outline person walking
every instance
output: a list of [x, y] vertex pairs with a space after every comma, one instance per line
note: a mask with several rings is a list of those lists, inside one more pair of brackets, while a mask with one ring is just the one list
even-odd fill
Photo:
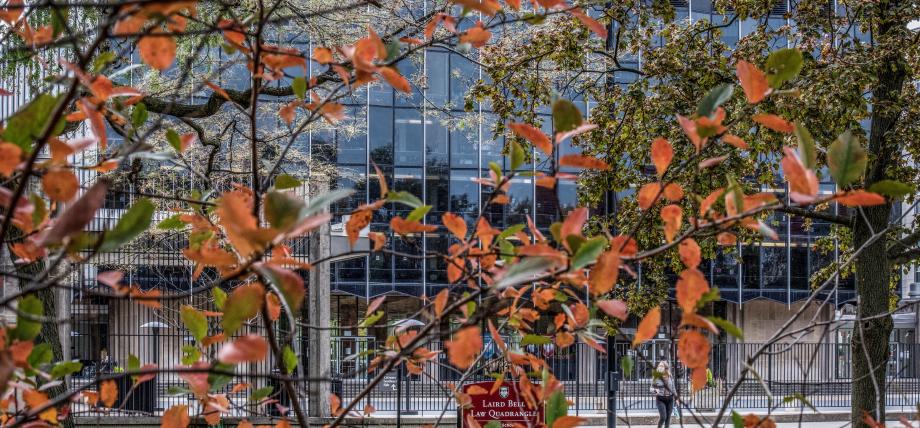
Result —
[[656, 405], [659, 415], [658, 428], [669, 428], [671, 416], [673, 410], [675, 387], [668, 363], [667, 361], [660, 361], [657, 366], [655, 378], [652, 383], [651, 392], [655, 395]]

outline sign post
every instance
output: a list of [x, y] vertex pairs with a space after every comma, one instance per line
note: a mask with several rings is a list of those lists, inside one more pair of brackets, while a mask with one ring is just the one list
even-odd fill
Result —
[[471, 403], [467, 408], [461, 409], [459, 426], [463, 428], [469, 427], [468, 418], [475, 420], [481, 427], [493, 421], [500, 423], [502, 428], [509, 428], [517, 424], [531, 426], [544, 421], [544, 412], [543, 403], [539, 403], [539, 408], [535, 409], [529, 408], [526, 402], [519, 397], [519, 385], [515, 382], [505, 382], [492, 394], [493, 381], [466, 384], [461, 390], [468, 394], [470, 389], [476, 387], [486, 391], [485, 393], [470, 395]]

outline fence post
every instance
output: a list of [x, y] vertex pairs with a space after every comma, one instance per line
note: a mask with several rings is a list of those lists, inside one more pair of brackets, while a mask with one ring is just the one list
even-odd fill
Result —
[[616, 346], [615, 348], [616, 335], [609, 335], [606, 343], [607, 359], [607, 428], [616, 428], [616, 396], [619, 384], [619, 373], [617, 369]]

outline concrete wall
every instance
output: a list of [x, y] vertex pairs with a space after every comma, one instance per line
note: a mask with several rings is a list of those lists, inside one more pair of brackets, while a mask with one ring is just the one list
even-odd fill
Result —
[[[803, 302], [794, 303], [790, 306], [766, 299], [758, 299], [739, 305], [732, 304], [729, 313], [731, 320], [744, 331], [745, 342], [755, 343], [764, 342], [768, 340], [797, 312], [803, 307]], [[803, 313], [792, 325], [790, 330], [796, 330], [807, 326], [815, 321], [829, 321], [834, 319], [834, 309], [832, 304], [819, 308], [819, 304], [813, 303], [804, 309]], [[823, 341], [833, 341], [833, 336], [829, 331], [827, 336], [823, 336], [821, 328], [816, 330], [801, 337], [799, 342], [808, 342], [813, 343]], [[783, 341], [793, 341], [789, 337]]]

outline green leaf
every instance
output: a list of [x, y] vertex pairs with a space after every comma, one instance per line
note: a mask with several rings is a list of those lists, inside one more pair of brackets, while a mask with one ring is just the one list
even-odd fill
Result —
[[537, 345], [544, 345], [552, 343], [552, 339], [551, 337], [533, 334], [527, 334], [522, 338], [520, 342], [520, 346]]
[[45, 364], [51, 363], [54, 357], [50, 344], [46, 343], [41, 343], [36, 345], [35, 345], [27, 359], [28, 364], [33, 368], [38, 368]]
[[260, 310], [263, 300], [262, 296], [256, 296], [255, 293], [259, 288], [253, 287], [251, 288], [246, 288], [245, 292], [232, 292], [224, 305], [223, 315], [221, 322], [225, 334], [230, 335], [234, 334], [239, 329], [243, 322], [256, 316]]
[[560, 98], [553, 103], [552, 110], [553, 123], [556, 132], [565, 132], [576, 128], [582, 124], [583, 120], [580, 110], [571, 102], [565, 99]]
[[499, 248], [501, 252], [501, 259], [508, 263], [512, 263], [516, 249], [514, 245], [506, 239], [499, 239]]
[[779, 88], [786, 82], [796, 77], [801, 70], [803, 61], [802, 53], [798, 50], [793, 48], [787, 48], [772, 52], [768, 57], [765, 64], [765, 72], [769, 85], [773, 88]]
[[398, 39], [394, 39], [389, 41], [386, 45], [386, 50], [387, 56], [386, 60], [389, 61], [395, 58], [400, 54], [401, 44]]
[[304, 217], [318, 213], [326, 209], [331, 204], [348, 197], [354, 193], [354, 190], [350, 189], [339, 189], [324, 193], [311, 198], [308, 202], [307, 207], [304, 213]]
[[303, 182], [290, 175], [286, 174], [282, 174], [276, 177], [274, 185], [275, 189], [280, 190], [295, 188], [301, 186]]
[[711, 117], [717, 108], [731, 98], [735, 86], [731, 84], [720, 84], [711, 90], [703, 98], [698, 105], [697, 111], [697, 115], [701, 117]]
[[817, 410], [811, 402], [803, 394], [799, 393], [795, 393], [788, 396], [783, 397], [783, 404], [790, 404], [794, 402], [794, 401], [798, 401], [812, 410], [812, 411], [817, 412]]
[[515, 171], [523, 164], [525, 156], [525, 152], [521, 146], [517, 141], [512, 141], [511, 146], [511, 151], [510, 155], [511, 163], [511, 170]]
[[167, 141], [173, 149], [177, 152], [181, 152], [181, 142], [179, 134], [173, 129], [168, 129], [166, 135]]
[[545, 412], [545, 418], [546, 426], [552, 427], [553, 423], [560, 417], [566, 416], [568, 411], [568, 403], [563, 391], [555, 391], [547, 401], [544, 412]]
[[112, 251], [129, 242], [148, 228], [151, 222], [155, 209], [154, 204], [148, 199], [144, 198], [137, 201], [119, 220], [115, 227], [111, 230], [105, 233], [104, 241], [100, 249], [102, 251]]
[[625, 355], [620, 358], [620, 365], [621, 373], [624, 378], [633, 372], [634, 365], [634, 361], [630, 355]]
[[798, 141], [798, 153], [805, 167], [811, 170], [817, 170], [817, 152], [814, 140], [807, 128], [800, 124], [796, 123], [794, 131]]
[[700, 297], [700, 299], [698, 302], [698, 307], [702, 307], [711, 302], [716, 301], [720, 299], [720, 289], [717, 287], [712, 287]]
[[358, 327], [365, 328], [372, 326], [380, 320], [384, 315], [384, 311], [377, 311], [373, 314], [372, 314], [361, 321]]
[[[230, 375], [214, 373], [210, 373], [208, 377], [208, 382], [210, 386], [210, 391], [219, 391], [233, 380], [234, 376]], [[215, 370], [226, 372], [234, 372], [234, 365], [221, 363], [217, 363], [214, 367]]]
[[387, 202], [400, 203], [409, 206], [413, 208], [417, 208], [423, 205], [423, 203], [419, 198], [412, 194], [406, 191], [391, 191], [387, 193], [386, 198]]
[[289, 192], [270, 191], [266, 194], [264, 211], [266, 219], [271, 226], [282, 231], [294, 226], [300, 220], [304, 217], [303, 214], [306, 208], [304, 201], [299, 197]]
[[495, 287], [499, 290], [531, 282], [534, 276], [544, 273], [555, 265], [555, 261], [549, 258], [543, 257], [526, 257], [518, 263], [513, 264], [496, 284]]
[[596, 236], [586, 241], [579, 246], [571, 261], [571, 269], [575, 270], [586, 266], [596, 260], [599, 255], [603, 252], [606, 247], [608, 240], [603, 236]]
[[115, 60], [116, 56], [114, 52], [110, 51], [102, 52], [95, 57], [93, 61], [92, 68], [93, 73], [98, 73], [102, 71], [107, 65]]
[[307, 83], [305, 77], [300, 76], [293, 79], [292, 84], [292, 88], [295, 95], [301, 100], [305, 99], [307, 87]]
[[140, 369], [140, 362], [139, 358], [135, 355], [133, 354], [129, 354], [128, 359], [128, 367], [127, 367], [129, 371], [136, 371]]
[[828, 167], [833, 178], [840, 187], [846, 186], [860, 178], [865, 170], [868, 158], [866, 152], [860, 145], [857, 138], [853, 135], [851, 131], [846, 131], [840, 135], [828, 149], [827, 155]]
[[51, 16], [52, 34], [56, 37], [62, 33], [66, 27], [67, 19], [69, 15], [69, 8], [60, 8], [56, 7], [51, 9]]
[[40, 224], [47, 215], [48, 214], [47, 207], [43, 198], [39, 195], [35, 193], [31, 193], [29, 198], [31, 202], [34, 207], [32, 214], [32, 221], [34, 226], [39, 226]]
[[498, 163], [494, 161], [490, 161], [488, 165], [489, 169], [494, 173], [497, 178], [496, 180], [499, 181], [503, 176], [503, 172], [501, 167]]
[[176, 214], [161, 221], [157, 224], [157, 228], [161, 230], [180, 230], [185, 228], [186, 225], [187, 224], [180, 219], [181, 214]]
[[283, 351], [283, 359], [285, 368], [288, 375], [292, 374], [296, 371], [298, 363], [298, 357], [290, 346], [286, 345]]
[[73, 361], [63, 361], [56, 364], [54, 366], [51, 370], [50, 374], [53, 379], [59, 379], [72, 374], [79, 372], [83, 366], [81, 362], [75, 360]]
[[208, 324], [206, 316], [204, 314], [193, 307], [188, 305], [183, 305], [180, 310], [180, 317], [184, 325], [189, 331], [195, 339], [196, 341], [200, 342], [203, 338], [207, 336]]
[[41, 317], [44, 315], [42, 302], [34, 295], [30, 294], [20, 299], [17, 306], [17, 318], [16, 327], [10, 332], [11, 338], [26, 341], [32, 340], [37, 337], [41, 330], [41, 323], [30, 319], [26, 316]]
[[493, 420], [486, 423], [483, 428], [502, 428], [502, 426], [500, 422]]
[[139, 103], [135, 105], [132, 111], [132, 124], [135, 129], [140, 128], [146, 121], [148, 117], [148, 111], [144, 103]]
[[892, 180], [881, 180], [874, 183], [869, 187], [869, 191], [887, 196], [893, 198], [899, 198], [913, 193], [917, 190], [911, 185]]
[[731, 321], [714, 316], [705, 317], [718, 327], [723, 330], [727, 333], [741, 340], [745, 339], [744, 338], [742, 329], [733, 324]]
[[501, 232], [498, 236], [499, 239], [504, 239], [514, 235], [521, 231], [525, 228], [525, 224], [515, 224], [508, 227], [501, 231]]
[[211, 291], [212, 291], [212, 296], [214, 300], [215, 305], [217, 309], [222, 311], [225, 305], [227, 298], [227, 293], [222, 289], [217, 287], [213, 287]]
[[191, 365], [200, 360], [201, 354], [198, 348], [192, 345], [184, 345], [182, 348], [182, 354], [181, 361], [183, 365]]
[[261, 401], [273, 393], [273, 389], [270, 385], [265, 387], [259, 388], [254, 390], [249, 397], [249, 402], [257, 403]]
[[[8, 121], [2, 135], [2, 140], [18, 145], [26, 153], [30, 153], [33, 141], [41, 136], [53, 111], [58, 103], [58, 97], [46, 94], [41, 94], [11, 117]], [[64, 130], [65, 120], [61, 117], [52, 131], [52, 135], [58, 135]]]
[[421, 221], [424, 217], [430, 210], [433, 207], [430, 205], [424, 205], [414, 209], [406, 218], [407, 221]]
[[744, 428], [744, 425], [743, 418], [740, 414], [733, 410], [731, 415], [732, 423], [734, 428]]

